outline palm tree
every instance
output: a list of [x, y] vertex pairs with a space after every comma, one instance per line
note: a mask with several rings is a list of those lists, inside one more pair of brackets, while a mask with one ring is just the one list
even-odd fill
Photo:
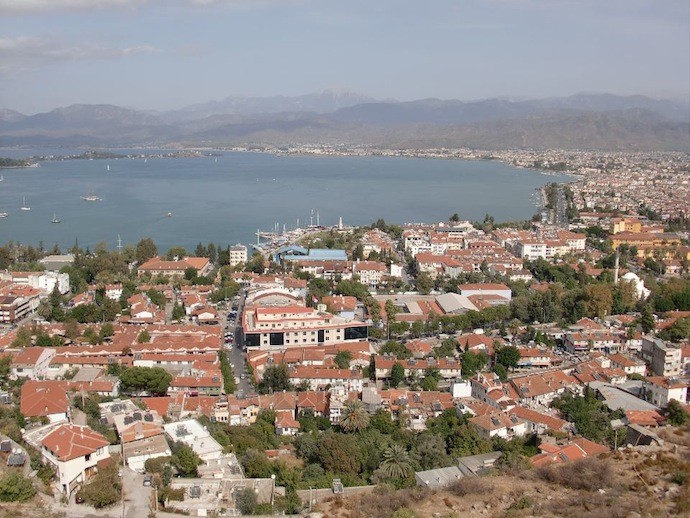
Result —
[[412, 468], [408, 452], [406, 450], [402, 445], [395, 443], [385, 450], [383, 454], [383, 459], [380, 466], [381, 472], [388, 477], [395, 479], [400, 479], [405, 477], [411, 472]]
[[365, 429], [369, 426], [369, 415], [364, 406], [361, 400], [350, 400], [345, 403], [343, 409], [341, 418], [339, 423], [341, 428], [346, 432], [354, 432]]

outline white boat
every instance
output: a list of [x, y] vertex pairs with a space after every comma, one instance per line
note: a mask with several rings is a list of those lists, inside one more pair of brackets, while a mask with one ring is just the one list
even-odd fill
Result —
[[110, 167], [108, 163], [107, 165], [107, 171], [109, 172], [110, 171]]
[[53, 218], [50, 223], [57, 224], [61, 223], [61, 220], [57, 218], [56, 214], [55, 212]]
[[167, 218], [168, 216], [169, 218], [173, 216], [173, 213], [172, 212], [168, 212], [167, 214]]
[[29, 211], [32, 209], [26, 204], [26, 200], [24, 196], [23, 199], [23, 203], [21, 207], [20, 206], [20, 210], [25, 211]]
[[8, 213], [4, 211], [0, 211], [0, 218], [7, 218], [9, 214]]
[[100, 201], [102, 200], [99, 196], [95, 195], [93, 191], [90, 194], [81, 196], [81, 199], [85, 201]]
[[4, 176], [0, 175], [0, 182], [3, 181], [4, 181]]

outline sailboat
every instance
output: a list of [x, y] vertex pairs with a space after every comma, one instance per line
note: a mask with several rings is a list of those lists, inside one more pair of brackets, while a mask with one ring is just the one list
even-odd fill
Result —
[[109, 172], [110, 171], [110, 167], [108, 163], [107, 165], [107, 171]]
[[93, 189], [90, 194], [81, 196], [81, 199], [85, 201], [101, 201], [100, 197], [94, 194]]
[[57, 224], [61, 223], [61, 220], [57, 218], [56, 214], [55, 212], [53, 218], [50, 223]]
[[2, 175], [0, 175], [0, 182], [3, 181], [4, 181], [4, 176]]
[[32, 209], [26, 204], [26, 200], [24, 196], [23, 199], [23, 203], [21, 207], [20, 206], [20, 210], [25, 211], [29, 211]]

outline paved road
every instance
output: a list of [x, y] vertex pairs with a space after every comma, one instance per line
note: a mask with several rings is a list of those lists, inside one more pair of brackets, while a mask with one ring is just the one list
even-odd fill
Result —
[[[229, 321], [225, 319], [225, 331], [233, 331], [235, 339], [234, 344], [224, 344], [224, 349], [230, 363], [235, 366], [233, 368], [233, 373], [236, 378], [240, 378], [237, 389], [244, 394], [254, 393], [254, 388], [250, 381], [245, 362], [245, 355], [242, 349], [241, 318], [244, 307], [244, 294], [242, 294], [238, 302], [237, 318]], [[223, 318], [226, 318], [226, 312], [223, 312]], [[246, 379], [241, 379], [243, 374]]]

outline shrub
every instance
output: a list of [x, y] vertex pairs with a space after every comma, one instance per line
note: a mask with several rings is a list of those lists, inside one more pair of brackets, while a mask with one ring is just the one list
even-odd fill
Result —
[[523, 495], [512, 504], [510, 505], [509, 509], [514, 510], [520, 510], [527, 509], [533, 507], [534, 503], [532, 499], [529, 496]]
[[592, 491], [604, 487], [611, 487], [613, 484], [613, 479], [614, 475], [609, 461], [592, 457], [583, 460], [567, 463], [563, 465], [547, 465], [536, 470], [537, 476], [545, 481], [578, 490], [582, 489]]
[[492, 488], [491, 484], [486, 480], [474, 477], [463, 477], [449, 487], [448, 490], [455, 495], [461, 497], [472, 495], [483, 494], [489, 492]]
[[119, 478], [117, 474], [117, 465], [111, 461], [111, 465], [101, 470], [79, 491], [79, 495], [90, 505], [98, 509], [107, 507], [119, 501], [121, 496], [121, 486]]
[[5, 474], [0, 480], [0, 502], [24, 502], [30, 500], [36, 494], [36, 490], [29, 479], [25, 478], [21, 473], [14, 471]]
[[172, 457], [167, 456], [163, 457], [159, 457], [145, 460], [145, 472], [153, 474], [162, 474], [164, 467], [170, 463]]

